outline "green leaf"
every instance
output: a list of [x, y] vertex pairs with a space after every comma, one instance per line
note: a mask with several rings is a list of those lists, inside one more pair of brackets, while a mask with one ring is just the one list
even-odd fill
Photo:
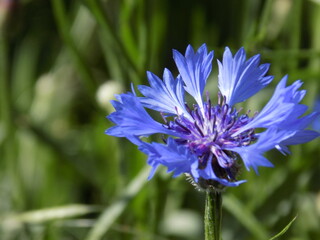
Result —
[[285, 233], [287, 232], [287, 231], [295, 220], [296, 220], [297, 216], [296, 216], [286, 225], [287, 226], [280, 231], [282, 232], [280, 232], [268, 240], [273, 240], [281, 236]]

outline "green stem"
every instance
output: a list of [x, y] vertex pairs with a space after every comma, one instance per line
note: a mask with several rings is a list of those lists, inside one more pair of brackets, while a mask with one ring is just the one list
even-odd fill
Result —
[[221, 232], [222, 210], [222, 197], [220, 192], [207, 190], [206, 194], [205, 211], [204, 221], [205, 231], [205, 240], [221, 240]]

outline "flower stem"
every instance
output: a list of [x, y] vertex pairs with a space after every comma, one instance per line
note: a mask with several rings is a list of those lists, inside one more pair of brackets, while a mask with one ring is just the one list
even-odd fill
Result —
[[222, 199], [221, 192], [207, 190], [206, 194], [205, 211], [204, 221], [205, 233], [205, 240], [221, 240], [221, 231], [222, 209]]

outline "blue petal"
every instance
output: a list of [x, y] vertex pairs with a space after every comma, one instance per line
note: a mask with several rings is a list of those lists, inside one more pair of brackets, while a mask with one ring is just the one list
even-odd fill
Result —
[[160, 155], [158, 153], [155, 148], [153, 148], [151, 144], [146, 143], [140, 140], [137, 136], [131, 135], [126, 135], [127, 139], [131, 141], [133, 144], [137, 145], [140, 151], [149, 156], [148, 163], [151, 167], [151, 170], [147, 180], [149, 180], [153, 177], [160, 163], [153, 160], [159, 158]]
[[287, 146], [292, 145], [300, 144], [308, 142], [320, 136], [320, 133], [314, 131], [308, 130], [304, 130], [310, 123], [314, 118], [318, 116], [318, 113], [313, 113], [299, 119], [289, 118], [288, 117], [287, 121], [281, 124], [275, 125], [267, 129], [265, 132], [258, 134], [258, 141], [254, 144], [246, 147], [236, 148], [229, 148], [229, 150], [234, 151], [240, 154], [247, 168], [252, 167], [257, 171], [257, 166], [267, 166], [271, 164], [267, 159], [262, 156], [263, 153], [272, 149], [275, 148], [285, 155], [290, 153], [290, 152]]
[[152, 177], [156, 169], [160, 164], [165, 166], [168, 168], [168, 172], [173, 172], [173, 178], [185, 173], [191, 174], [195, 180], [197, 182], [200, 177], [217, 181], [226, 186], [237, 186], [245, 181], [245, 180], [234, 182], [230, 182], [225, 179], [221, 179], [216, 176], [212, 168], [212, 164], [210, 160], [209, 160], [205, 169], [198, 169], [198, 159], [196, 155], [190, 152], [189, 148], [185, 146], [178, 144], [173, 138], [168, 138], [167, 145], [156, 143], [155, 142], [149, 143], [141, 142], [139, 149], [148, 155], [148, 164], [153, 167], [149, 178]]
[[286, 121], [278, 125], [278, 128], [283, 129], [295, 130], [299, 130], [307, 128], [320, 114], [319, 112], [314, 112], [310, 114], [300, 118], [297, 118], [304, 113], [299, 113], [297, 110], [296, 114], [294, 111], [290, 116], [290, 118]]
[[[275, 146], [277, 150], [279, 150], [282, 154], [287, 155], [285, 154], [290, 154], [290, 152], [287, 146], [289, 145], [293, 145], [302, 144], [311, 141], [320, 136], [320, 133], [310, 130], [295, 130], [290, 136], [285, 139]], [[281, 130], [284, 131], [286, 130]]]
[[281, 142], [280, 141], [280, 145], [293, 145], [302, 144], [310, 141], [320, 136], [320, 133], [316, 132], [317, 131], [307, 130], [298, 130], [290, 137]]
[[295, 131], [280, 130], [274, 127], [273, 127], [260, 134], [257, 142], [251, 145], [243, 147], [229, 148], [228, 150], [236, 152], [240, 155], [248, 171], [251, 167], [257, 172], [260, 165], [261, 166], [269, 167], [273, 167], [273, 164], [266, 159], [263, 155], [265, 152], [270, 150], [276, 147], [280, 143], [286, 139], [292, 137], [295, 133]]
[[155, 110], [166, 113], [175, 114], [183, 114], [186, 118], [191, 118], [189, 114], [185, 109], [184, 94], [183, 84], [181, 78], [174, 79], [171, 73], [168, 69], [165, 69], [163, 76], [164, 81], [163, 81], [151, 72], [147, 72], [148, 79], [151, 87], [146, 86], [142, 85], [138, 86], [139, 91], [146, 97], [140, 98], [140, 102], [146, 107]]
[[219, 88], [222, 95], [226, 97], [226, 103], [231, 106], [237, 103], [244, 101], [252, 96], [269, 84], [272, 80], [274, 76], [265, 76], [269, 68], [269, 64], [265, 64], [259, 65], [260, 61], [260, 55], [256, 55], [246, 61], [246, 54], [244, 49], [242, 47], [233, 57], [231, 52], [228, 46], [225, 50], [222, 63], [218, 61], [219, 70], [219, 74], [218, 78], [219, 82]]
[[202, 97], [203, 92], [206, 84], [207, 79], [211, 71], [212, 67], [213, 51], [207, 53], [207, 48], [204, 43], [195, 54], [193, 48], [189, 45], [186, 50], [185, 56], [173, 49], [173, 57], [183, 81], [185, 84], [185, 88], [188, 93], [194, 98], [201, 109], [203, 104]]
[[188, 148], [182, 145], [177, 144], [174, 139], [168, 138], [167, 145], [156, 143], [155, 142], [149, 143], [142, 143], [139, 149], [144, 152], [148, 154], [148, 164], [152, 166], [157, 166], [161, 164], [167, 167], [169, 172], [173, 172], [175, 174], [172, 176], [176, 177], [183, 173], [191, 173], [192, 169], [196, 169], [198, 166], [198, 161], [197, 156], [191, 153]]
[[302, 84], [301, 80], [295, 82], [286, 88], [287, 75], [278, 84], [274, 93], [272, 97], [266, 105], [261, 111], [251, 122], [239, 129], [239, 131], [235, 134], [238, 134], [252, 128], [267, 128], [272, 126], [276, 126], [280, 127], [284, 125], [289, 125], [286, 123], [294, 121], [306, 111], [307, 107], [298, 103], [301, 101], [305, 93], [305, 90], [298, 91], [298, 87], [299, 89]]
[[260, 166], [269, 167], [273, 167], [273, 164], [261, 154], [263, 154], [263, 152], [258, 152], [250, 148], [244, 148], [242, 149], [240, 148], [235, 151], [241, 156], [241, 157], [248, 171], [251, 169], [249, 168], [253, 168], [256, 173], [258, 173], [258, 167]]
[[279, 128], [283, 131], [293, 132], [293, 134], [289, 137], [285, 139], [276, 146], [276, 147], [279, 151], [285, 155], [290, 153], [290, 152], [287, 146], [290, 145], [302, 144], [310, 141], [320, 136], [320, 134], [317, 132], [309, 130], [304, 130], [306, 127], [318, 117], [320, 113], [316, 112], [314, 112], [301, 118], [296, 119], [293, 117], [289, 119], [284, 123], [279, 125], [278, 128]]
[[105, 133], [109, 135], [120, 137], [125, 137], [128, 135], [147, 136], [151, 134], [157, 133], [161, 133], [175, 135], [175, 133], [166, 128], [161, 124], [152, 119], [148, 113], [145, 110], [137, 97], [130, 93], [126, 94], [122, 94], [117, 96], [118, 101], [111, 101], [116, 111], [110, 114], [108, 117], [116, 125], [108, 129]]
[[[320, 118], [318, 115], [317, 117], [312, 123], [312, 128], [317, 131], [320, 131]], [[320, 112], [320, 97], [318, 96], [319, 97], [315, 100], [314, 107], [313, 109], [318, 112]]]
[[251, 167], [257, 172], [259, 166], [272, 167], [272, 163], [267, 160], [263, 155], [265, 152], [275, 148], [282, 152], [283, 154], [290, 153], [286, 145], [292, 145], [304, 143], [312, 140], [315, 138], [320, 136], [320, 134], [314, 131], [306, 130], [299, 130], [279, 129], [276, 127], [272, 127], [260, 134], [257, 142], [249, 146], [243, 147], [230, 148], [227, 149], [236, 152], [240, 155], [247, 169]]

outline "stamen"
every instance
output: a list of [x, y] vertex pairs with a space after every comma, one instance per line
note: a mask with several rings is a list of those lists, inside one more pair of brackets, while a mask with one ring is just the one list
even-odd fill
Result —
[[222, 104], [221, 99], [222, 95], [219, 91], [218, 94], [218, 105], [221, 105]]
[[178, 116], [179, 116], [178, 108], [175, 106], [175, 110]]
[[202, 131], [199, 127], [197, 123], [198, 122], [194, 122], [194, 124], [196, 128], [202, 137], [204, 137], [204, 135]]
[[183, 125], [178, 121], [175, 121], [175, 123], [189, 134], [192, 132], [188, 129], [188, 128]]
[[243, 109], [243, 107], [241, 107], [237, 110], [237, 114], [239, 114]]
[[210, 99], [206, 102], [208, 102], [208, 119], [211, 120], [211, 100]]
[[224, 95], [223, 98], [222, 105], [225, 105], [226, 103], [226, 97]]
[[234, 124], [236, 121], [234, 117], [232, 117], [231, 120], [227, 125], [225, 130], [229, 130]]
[[165, 123], [168, 125], [168, 123], [166, 117], [165, 117], [163, 112], [160, 112], [160, 114]]
[[209, 95], [209, 91], [206, 91], [206, 94], [207, 102], [210, 101]]
[[[215, 130], [211, 136], [213, 142], [215, 142], [218, 135], [216, 131]], [[212, 136], [213, 136], [213, 137], [212, 138]]]
[[216, 115], [213, 115], [212, 128], [212, 130], [213, 132], [216, 127]]
[[188, 113], [191, 114], [192, 111], [186, 102], [185, 105], [185, 106]]
[[222, 113], [221, 111], [222, 117], [222, 123], [224, 123], [229, 109], [229, 106], [226, 104], [222, 106]]
[[203, 126], [203, 123], [202, 118], [199, 113], [199, 111], [195, 111], [197, 117], [196, 121], [197, 119], [199, 123]]
[[[254, 118], [244, 114], [239, 114], [242, 109], [243, 108], [237, 109], [230, 106], [226, 103], [226, 97], [219, 92], [218, 93], [218, 105], [212, 106], [208, 90], [206, 93], [206, 101], [201, 109], [196, 103], [190, 109], [189, 104], [185, 103], [185, 109], [193, 119], [193, 122], [183, 116], [178, 114], [178, 108], [175, 108], [177, 115], [172, 122], [167, 123], [168, 119], [162, 112], [161, 115], [169, 127], [171, 129], [179, 133], [180, 132], [183, 137], [175, 139], [180, 144], [188, 147], [192, 153], [197, 155], [198, 159], [198, 165], [199, 169], [205, 169], [210, 163], [216, 175], [220, 177], [231, 181], [235, 180], [234, 168], [236, 167], [235, 162], [237, 158], [231, 150], [226, 150], [235, 147], [242, 147], [248, 145], [257, 139], [257, 136], [253, 128], [235, 135], [234, 135], [239, 129], [249, 123]], [[166, 143], [167, 139], [162, 139]], [[249, 114], [250, 110], [246, 113]]]

